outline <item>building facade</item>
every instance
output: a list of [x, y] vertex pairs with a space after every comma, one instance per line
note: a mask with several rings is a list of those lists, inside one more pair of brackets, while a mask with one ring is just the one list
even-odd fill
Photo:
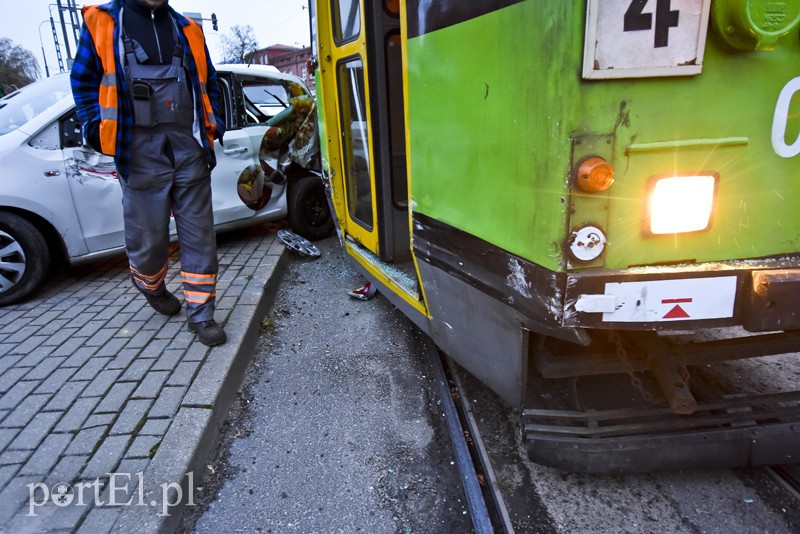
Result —
[[272, 65], [282, 72], [294, 75], [302, 79], [313, 93], [315, 93], [315, 82], [308, 63], [311, 58], [311, 47], [298, 48], [281, 44], [277, 44], [262, 49], [256, 50], [253, 55], [252, 63], [257, 64]]

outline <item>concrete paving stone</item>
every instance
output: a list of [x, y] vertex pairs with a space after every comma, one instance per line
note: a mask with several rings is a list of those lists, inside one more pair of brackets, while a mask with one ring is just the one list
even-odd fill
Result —
[[[52, 355], [56, 348], [56, 346], [48, 345], [46, 341], [45, 341], [31, 351], [23, 355], [18, 365], [21, 366], [33, 367], [39, 365], [40, 362], [47, 357]], [[49, 338], [45, 337], [46, 340]]]
[[161, 355], [155, 360], [152, 370], [164, 370], [173, 371], [177, 366], [186, 350], [167, 349], [163, 351]]
[[204, 361], [211, 349], [200, 343], [194, 343], [187, 349], [181, 361], [187, 362], [194, 361]]
[[10, 310], [3, 313], [0, 317], [0, 327], [2, 327], [13, 323], [16, 324], [22, 324], [16, 321], [21, 321], [26, 322], [23, 318], [28, 311], [21, 309], [19, 310]]
[[0, 376], [7, 370], [14, 366], [18, 362], [22, 359], [22, 355], [13, 355], [7, 354], [0, 357]]
[[20, 471], [21, 475], [48, 475], [52, 469], [57, 463], [63, 452], [72, 440], [72, 435], [68, 434], [52, 434], [45, 437], [43, 442], [30, 457]]
[[74, 368], [60, 368], [53, 370], [34, 392], [38, 394], [47, 393], [57, 394], [67, 382], [75, 373], [78, 370]]
[[0, 451], [4, 451], [8, 446], [21, 431], [21, 429], [17, 428], [0, 428]]
[[94, 427], [80, 430], [74, 437], [64, 454], [67, 455], [88, 455], [95, 451], [98, 445], [102, 442], [108, 428], [106, 427]]
[[99, 347], [96, 353], [97, 356], [112, 356], [113, 359], [106, 368], [126, 368], [139, 352], [136, 350], [126, 350], [122, 347], [128, 342], [127, 338], [115, 338], [117, 329], [104, 329], [100, 332], [108, 331], [112, 332], [112, 338], [108, 339], [103, 345]]
[[115, 316], [122, 311], [123, 307], [122, 305], [112, 304], [116, 298], [105, 297], [105, 298], [98, 300], [98, 304], [103, 304], [103, 309], [95, 315], [94, 320], [98, 320], [107, 321]]
[[[86, 341], [85, 347], [102, 347], [112, 338], [117, 334], [117, 328], [99, 328], [93, 333], [87, 335], [91, 336]], [[81, 331], [81, 333], [87, 333], [83, 331], [91, 325], [94, 326], [94, 322], [85, 326]]]
[[55, 432], [77, 432], [84, 429], [84, 424], [99, 402], [100, 398], [78, 398], [65, 414], [61, 418], [58, 422], [55, 428]]
[[117, 336], [117, 337], [128, 338], [130, 342], [130, 340], [136, 333], [140, 332], [142, 327], [144, 323], [141, 321], [133, 321], [129, 320], [123, 324], [118, 325], [114, 325], [110, 324], [115, 321], [110, 322], [108, 326], [118, 326], [119, 330]]
[[101, 414], [92, 414], [83, 422], [82, 428], [104, 427], [108, 427], [114, 422], [117, 417], [117, 414], [103, 413]]
[[94, 413], [119, 413], [127, 401], [130, 395], [137, 385], [132, 382], [117, 382], [111, 386], [111, 388], [97, 406]]
[[113, 526], [123, 511], [121, 507], [92, 507], [77, 530], [77, 534], [104, 534], [113, 532]]
[[143, 399], [139, 400], [133, 399], [128, 401], [116, 420], [110, 431], [110, 435], [116, 435], [123, 434], [132, 435], [136, 434], [137, 429], [141, 427], [150, 408], [153, 403], [151, 399]]
[[165, 435], [171, 423], [171, 419], [158, 419], [148, 418], [143, 427], [139, 430], [138, 435], [162, 436]]
[[[28, 424], [47, 402], [51, 396], [49, 393], [42, 395], [29, 395], [16, 405], [3, 421], [0, 426], [4, 428], [19, 427], [23, 427]], [[6, 400], [6, 396], [3, 396], [2, 401]]]
[[85, 345], [86, 338], [71, 337], [60, 344], [52, 354], [52, 355], [57, 356], [68, 356], [72, 355], [79, 349]]
[[[10, 532], [33, 532], [66, 533], [71, 531], [91, 509], [88, 505], [78, 505], [75, 500], [69, 505], [56, 505], [51, 499], [46, 504], [36, 507], [32, 507], [27, 503], [22, 511], [16, 514], [8, 526]], [[50, 488], [51, 495], [54, 490]]]
[[67, 308], [60, 314], [62, 318], [67, 319], [73, 319], [82, 316], [86, 310], [88, 305], [81, 302], [80, 299], [76, 299], [76, 303], [73, 305]]
[[7, 484], [14, 478], [21, 467], [20, 465], [8, 465], [0, 467], [0, 490], [6, 487]]
[[81, 366], [79, 371], [73, 376], [72, 380], [94, 380], [112, 359], [111, 357], [98, 357], [94, 356], [87, 359], [87, 361]]
[[[42, 477], [38, 476], [22, 476], [13, 478], [5, 488], [0, 493], [0, 525], [8, 525], [11, 519], [16, 513], [21, 511], [23, 516], [28, 510], [27, 504], [30, 496], [30, 490], [27, 484], [34, 484], [42, 482]], [[31, 532], [29, 529], [24, 532]]]
[[44, 311], [47, 309], [43, 303], [34, 310], [25, 315], [26, 319], [29, 315], [31, 320], [30, 319], [29, 326], [44, 326], [56, 320], [60, 317], [60, 312], [55, 310], [50, 310]]
[[49, 347], [58, 347], [65, 343], [68, 340], [74, 337], [74, 334], [79, 330], [76, 328], [67, 328], [62, 326], [61, 328], [49, 335], [43, 332], [41, 333], [49, 337], [43, 345]]
[[167, 318], [160, 314], [159, 314], [148, 304], [137, 311], [133, 316], [132, 321], [141, 322], [145, 325], [154, 319], [154, 317], [159, 316], [164, 320]]
[[145, 376], [139, 386], [134, 392], [132, 398], [149, 398], [153, 399], [157, 398], [163, 385], [168, 378], [170, 373], [166, 371], [149, 371]]
[[155, 403], [151, 409], [148, 415], [155, 418], [162, 417], [166, 417], [171, 418], [176, 414], [188, 388], [187, 386], [179, 387], [171, 387], [167, 386], [162, 389]]
[[16, 449], [31, 450], [36, 449], [43, 441], [53, 428], [62, 415], [62, 412], [42, 412], [34, 416], [28, 425], [24, 428], [9, 445], [5, 452]]
[[79, 480], [82, 471], [88, 460], [88, 455], [82, 454], [80, 455], [62, 456], [53, 468], [47, 475], [45, 482], [50, 487], [55, 484], [63, 482], [71, 485], [75, 482]]
[[[4, 395], [12, 389], [22, 378], [26, 374], [31, 370], [27, 367], [13, 367], [3, 371], [0, 375], [0, 394]], [[3, 406], [2, 398], [0, 398], [0, 408], [4, 407]]]
[[25, 375], [25, 380], [44, 380], [56, 370], [67, 358], [65, 357], [48, 357], [39, 362], [30, 372]]
[[217, 301], [216, 309], [217, 313], [217, 319], [219, 322], [219, 313], [231, 310], [236, 306], [239, 299], [235, 297], [223, 297]]
[[152, 366], [155, 360], [153, 359], [146, 359], [136, 358], [128, 367], [118, 381], [123, 382], [131, 381], [132, 382], [138, 382], [142, 381]]
[[[75, 317], [71, 318], [67, 324], [67, 327], [72, 328], [76, 328], [80, 330], [84, 328], [93, 321], [95, 313], [88, 311], [88, 305], [81, 314]], [[88, 337], [92, 335], [95, 331], [90, 331], [86, 334], [80, 335], [80, 337]]]
[[106, 322], [102, 320], [92, 320], [82, 327], [75, 335], [88, 338], [85, 344], [87, 346], [100, 346], [110, 339], [116, 333], [116, 329], [112, 328], [105, 328]]
[[158, 333], [156, 333], [156, 338], [151, 340], [144, 349], [139, 351], [141, 358], [157, 358], [165, 351], [169, 341], [168, 339], [157, 339]]
[[179, 333], [172, 339], [168, 345], [168, 349], [188, 349], [195, 340], [196, 334], [188, 331], [186, 326], [184, 324], [183, 327]]
[[153, 330], [158, 331], [165, 325], [168, 323], [179, 320], [184, 315], [180, 314], [175, 317], [169, 316], [165, 316], [154, 311], [151, 311], [150, 317], [144, 317], [144, 323], [143, 330]]
[[32, 398], [36, 399], [37, 412], [40, 407], [39, 400], [43, 404], [49, 400], [49, 394], [44, 394], [37, 396], [29, 396], [34, 389], [40, 384], [40, 381], [19, 381], [7, 392], [0, 398], [0, 408], [13, 410], [4, 421], [6, 425], [11, 418], [15, 418], [16, 422], [24, 422], [20, 425], [13, 426], [23, 426], [27, 423], [26, 416], [19, 410], [29, 405], [25, 402]]
[[167, 386], [189, 386], [192, 382], [200, 363], [199, 361], [181, 361], [174, 369], [167, 382]]
[[136, 437], [124, 455], [126, 459], [141, 458], [150, 458], [154, 447], [160, 443], [164, 436], [140, 436], [142, 435]]
[[[11, 409], [0, 409], [0, 421], [2, 421], [11, 411]], [[1, 447], [0, 449], [1, 451]]]
[[[119, 313], [110, 319], [106, 323], [106, 328], [129, 328], [131, 325], [131, 318], [133, 317], [134, 313], [125, 308], [125, 310]], [[125, 337], [131, 337], [129, 335]]]
[[140, 330], [133, 335], [129, 341], [125, 346], [125, 348], [136, 348], [141, 349], [147, 346], [147, 345], [156, 334], [156, 330]]
[[35, 326], [16, 326], [15, 324], [16, 332], [10, 336], [4, 341], [7, 343], [11, 343], [17, 345], [23, 342], [31, 336], [36, 334], [39, 328]]
[[89, 392], [93, 395], [101, 396], [105, 396], [117, 379], [122, 373], [122, 369], [103, 369], [89, 384], [84, 391], [84, 393]]
[[11, 354], [12, 350], [16, 345], [15, 343], [5, 343], [3, 339], [3, 341], [0, 345], [0, 354], [5, 355]]
[[61, 367], [78, 368], [83, 367], [92, 357], [97, 355], [98, 349], [97, 347], [80, 347], [69, 355], [67, 360], [62, 363]]
[[129, 435], [120, 435], [116, 436], [109, 436], [105, 438], [100, 446], [92, 456], [87, 465], [84, 469], [81, 476], [85, 478], [92, 478], [105, 476], [108, 473], [114, 472], [126, 449], [131, 436]]
[[83, 390], [88, 385], [89, 381], [67, 381], [60, 386], [58, 390], [44, 408], [47, 411], [67, 411], [73, 404]]
[[181, 329], [185, 328], [185, 324], [183, 321], [173, 320], [164, 324], [162, 328], [156, 333], [155, 340], [150, 342], [151, 344], [158, 340], [167, 340], [165, 343], [172, 339]]
[[64, 319], [55, 319], [41, 326], [39, 330], [39, 334], [48, 336], [52, 338], [55, 335], [63, 330], [65, 326], [68, 321]]
[[[5, 450], [1, 456], [0, 454], [0, 466], [17, 465], [24, 465], [33, 453], [33, 449], [28, 449], [26, 450]], [[27, 473], [30, 474], [37, 474], [35, 473]]]
[[48, 339], [47, 336], [37, 335], [39, 336], [31, 336], [22, 342], [17, 345], [14, 350], [14, 353], [27, 355], [33, 351]]

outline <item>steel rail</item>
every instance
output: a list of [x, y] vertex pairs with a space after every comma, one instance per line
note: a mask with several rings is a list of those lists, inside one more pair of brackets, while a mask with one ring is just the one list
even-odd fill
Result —
[[474, 530], [478, 534], [488, 534], [494, 532], [487, 506], [479, 483], [474, 465], [447, 379], [438, 349], [430, 338], [426, 338], [425, 343], [429, 358], [431, 362], [446, 423], [453, 447], [457, 465], [466, 497], [467, 504]]
[[514, 534], [514, 529], [498, 484], [490, 459], [479, 430], [478, 425], [471, 408], [458, 371], [450, 358], [446, 356], [445, 361], [457, 391], [459, 403], [472, 440], [475, 453], [481, 465], [487, 485], [487, 489], [492, 499], [497, 520], [504, 534]]

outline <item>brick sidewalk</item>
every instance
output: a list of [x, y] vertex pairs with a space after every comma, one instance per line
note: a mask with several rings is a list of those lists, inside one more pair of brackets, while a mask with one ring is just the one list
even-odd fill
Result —
[[[289, 257], [270, 226], [261, 226], [218, 237], [219, 273], [216, 320], [225, 326], [229, 342], [209, 350], [186, 330], [184, 313], [169, 318], [154, 312], [130, 282], [126, 258], [78, 267], [55, 277], [36, 297], [26, 303], [0, 308], [0, 531], [19, 532], [64, 531], [101, 532], [173, 528], [194, 489], [187, 482], [199, 483], [199, 467], [205, 461], [255, 345], [260, 321], [267, 311]], [[181, 298], [180, 280], [175, 247], [166, 285]], [[128, 505], [110, 506], [109, 475], [115, 474], [113, 503], [133, 502]], [[68, 492], [57, 498], [59, 482]], [[34, 502], [43, 506], [31, 506], [30, 489], [34, 488]], [[177, 502], [178, 482], [185, 497]], [[165, 500], [177, 506], [161, 508]], [[162, 495], [166, 488], [171, 488], [166, 500]]]

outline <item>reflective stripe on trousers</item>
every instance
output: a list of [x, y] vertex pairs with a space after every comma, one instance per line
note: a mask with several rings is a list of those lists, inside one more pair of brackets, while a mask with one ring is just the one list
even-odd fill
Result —
[[204, 151], [186, 127], [180, 131], [174, 126], [157, 126], [153, 128], [134, 128], [130, 176], [127, 181], [121, 179], [126, 248], [135, 285], [144, 293], [162, 294], [168, 264], [170, 211], [174, 216], [180, 248], [180, 259], [187, 318], [191, 322], [211, 320], [214, 314], [216, 278], [218, 267], [211, 200], [210, 174]]

